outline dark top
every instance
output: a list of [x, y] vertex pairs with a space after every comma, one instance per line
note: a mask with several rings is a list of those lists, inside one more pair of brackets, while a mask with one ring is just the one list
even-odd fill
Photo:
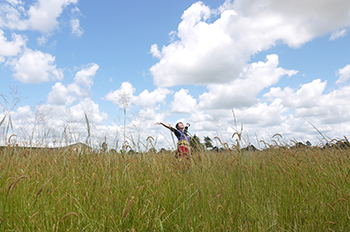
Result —
[[172, 127], [170, 130], [173, 132], [174, 132], [174, 133], [178, 139], [179, 142], [183, 140], [188, 141], [186, 142], [190, 143], [190, 138], [188, 134], [187, 135], [188, 127], [186, 127], [184, 128], [184, 132], [181, 131], [177, 129]]

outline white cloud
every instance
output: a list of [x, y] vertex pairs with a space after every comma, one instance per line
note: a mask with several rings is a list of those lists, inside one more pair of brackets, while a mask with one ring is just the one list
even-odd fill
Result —
[[46, 36], [40, 36], [42, 37], [38, 37], [37, 40], [38, 44], [41, 45], [46, 44], [48, 40]]
[[105, 95], [104, 100], [107, 100], [123, 108], [122, 103], [122, 99], [124, 96], [124, 100], [128, 102], [128, 107], [132, 105], [133, 103], [136, 107], [143, 108], [150, 108], [155, 106], [155, 104], [164, 102], [167, 95], [173, 92], [165, 88], [158, 88], [151, 92], [150, 93], [147, 89], [142, 92], [137, 96], [134, 95], [134, 94], [136, 90], [132, 85], [130, 82], [123, 82], [120, 87], [120, 88], [114, 91], [110, 91], [109, 93]]
[[[57, 142], [56, 146], [70, 144], [76, 142], [85, 142], [88, 137], [87, 124], [85, 116], [87, 114], [90, 130], [90, 137], [95, 147], [97, 143], [104, 139], [106, 135], [112, 134], [112, 130], [117, 126], [111, 126], [109, 127], [103, 126], [103, 122], [108, 119], [108, 115], [104, 112], [101, 112], [97, 103], [88, 98], [84, 98], [76, 104], [70, 107], [46, 104], [36, 106], [32, 111], [31, 106], [18, 107], [17, 112], [13, 112], [13, 119], [14, 129], [18, 139], [25, 144], [31, 141], [36, 145], [46, 145], [49, 143], [53, 146], [53, 140]], [[107, 139], [112, 140], [109, 136]]]
[[8, 2], [13, 5], [23, 4], [21, 0], [5, 0]]
[[52, 91], [49, 93], [48, 98], [48, 103], [54, 105], [66, 105], [68, 106], [72, 104], [75, 100], [82, 99], [89, 96], [90, 95], [89, 91], [83, 88], [77, 84], [76, 83], [72, 83], [65, 87], [62, 83], [58, 82], [52, 87]]
[[21, 51], [22, 48], [25, 47], [27, 39], [26, 38], [21, 36], [14, 33], [12, 35], [12, 41], [7, 41], [7, 39], [5, 36], [3, 31], [1, 29], [0, 32], [0, 55], [3, 56], [14, 56], [18, 55]]
[[76, 6], [75, 8], [71, 10], [71, 11], [73, 17], [70, 21], [71, 30], [72, 35], [79, 37], [80, 37], [84, 32], [80, 25], [80, 20], [77, 18], [82, 15], [80, 11]]
[[8, 3], [0, 3], [0, 28], [7, 28], [12, 29], [23, 30], [27, 29], [28, 25], [25, 21], [24, 18], [26, 16], [26, 12], [21, 1], [8, 1]]
[[68, 106], [72, 104], [76, 100], [80, 100], [86, 98], [90, 95], [90, 89], [93, 84], [93, 78], [96, 74], [99, 67], [97, 64], [91, 63], [81, 70], [77, 72], [73, 81], [73, 82], [66, 86], [59, 82], [53, 86], [51, 91], [48, 96], [48, 103], [52, 105], [64, 105]]
[[57, 28], [58, 24], [57, 18], [60, 16], [64, 8], [70, 4], [76, 4], [79, 0], [38, 0], [35, 4], [30, 7], [28, 11], [29, 18], [28, 21], [30, 29], [37, 30], [44, 33], [47, 33], [56, 28]]
[[16, 79], [23, 83], [36, 83], [47, 82], [53, 80], [63, 80], [63, 72], [61, 69], [57, 69], [55, 63], [55, 57], [47, 53], [44, 53], [38, 50], [34, 51], [27, 48], [22, 55], [18, 58], [11, 60], [10, 64], [15, 72], [13, 75], [15, 79]]
[[311, 83], [303, 84], [299, 89], [295, 91], [288, 87], [283, 90], [279, 87], [275, 88], [271, 88], [269, 92], [263, 96], [269, 99], [276, 98], [280, 98], [285, 106], [295, 109], [300, 108], [308, 108], [313, 106], [323, 104], [319, 101], [326, 86], [326, 81], [322, 83], [320, 79], [315, 79]]
[[336, 73], [339, 77], [339, 79], [335, 82], [338, 84], [344, 83], [345, 82], [349, 79], [350, 75], [350, 64], [348, 65], [347, 65], [343, 68], [339, 69]]
[[83, 30], [80, 26], [80, 20], [78, 19], [71, 19], [70, 23], [72, 30], [72, 35], [74, 35], [78, 37], [79, 37], [83, 34]]
[[86, 99], [83, 99], [77, 104], [69, 108], [72, 112], [73, 114], [82, 119], [85, 118], [85, 113], [87, 113], [89, 123], [93, 124], [94, 123], [99, 124], [103, 123], [104, 120], [108, 119], [108, 115], [104, 112], [100, 112], [99, 107], [100, 106], [89, 98], [84, 98]]
[[207, 87], [209, 91], [199, 96], [199, 106], [203, 109], [214, 109], [238, 107], [248, 107], [257, 103], [256, 95], [262, 90], [278, 82], [282, 76], [286, 75], [290, 76], [296, 74], [296, 71], [292, 70], [288, 70], [278, 67], [278, 55], [268, 55], [266, 58], [266, 62], [259, 62], [248, 65], [246, 69], [240, 74], [241, 78], [233, 81], [227, 84], [211, 84]]
[[31, 115], [32, 114], [31, 109], [31, 107], [29, 106], [24, 106], [22, 107], [18, 107], [17, 111], [13, 117], [13, 120], [24, 121], [28, 118], [27, 117]]
[[64, 8], [71, 4], [77, 4], [78, 0], [36, 0], [29, 8], [27, 12], [23, 6], [25, 4], [21, 1], [12, 0], [7, 3], [0, 4], [0, 28], [6, 28], [20, 30], [36, 30], [41, 32], [47, 34], [57, 28], [59, 23], [57, 19], [59, 18], [62, 13]]
[[153, 44], [151, 47], [150, 52], [153, 56], [154, 57], [158, 58], [160, 59], [161, 57], [161, 53], [158, 48], [158, 45], [157, 44]]
[[254, 125], [258, 125], [260, 127], [266, 127], [280, 125], [284, 122], [285, 118], [282, 113], [287, 110], [283, 105], [281, 99], [276, 99], [269, 105], [266, 103], [258, 103], [251, 107], [244, 109], [235, 109], [235, 113], [240, 122], [244, 124]]
[[133, 102], [134, 95], [133, 97], [133, 95], [135, 91], [135, 89], [130, 82], [123, 82], [121, 86], [118, 90], [112, 91], [111, 91], [102, 99], [110, 101], [114, 104], [118, 105], [121, 108], [129, 108]]
[[327, 82], [322, 82], [319, 78], [309, 83], [302, 85], [298, 90], [294, 90], [289, 87], [284, 88], [283, 90], [279, 88], [271, 88], [269, 92], [263, 96], [274, 100], [280, 100], [282, 105], [289, 110], [290, 109], [296, 111], [292, 114], [294, 118], [306, 118], [312, 122], [316, 122], [321, 125], [347, 123], [350, 116], [350, 86], [348, 85], [332, 91], [326, 94], [324, 92]]
[[138, 95], [139, 96], [134, 97], [133, 101], [137, 107], [146, 108], [154, 107], [155, 104], [165, 102], [166, 96], [171, 93], [171, 91], [165, 88], [158, 88], [153, 91], [154, 92], [150, 92], [147, 90], [145, 90]]
[[88, 65], [87, 66], [87, 67], [77, 72], [74, 79], [74, 82], [79, 85], [84, 85], [88, 87], [90, 89], [93, 84], [93, 78], [96, 74], [96, 73], [99, 68], [98, 64], [92, 63]]
[[68, 90], [62, 83], [58, 82], [52, 87], [52, 91], [49, 93], [48, 98], [48, 102], [49, 104], [60, 105], [68, 105], [72, 103], [75, 99], [71, 99], [68, 94], [69, 91]]
[[[210, 84], [228, 83], [240, 78], [239, 74], [252, 55], [276, 45], [279, 41], [293, 47], [298, 47], [316, 37], [339, 30], [350, 25], [350, 16], [349, 12], [350, 2], [345, 0], [330, 1], [326, 0], [317, 1], [309, 0], [297, 3], [293, 0], [282, 1], [276, 0], [237, 0], [232, 3], [228, 1], [216, 11], [212, 11], [200, 1], [194, 4], [184, 12], [181, 23], [179, 24], [177, 33], [178, 39], [165, 46], [159, 51], [156, 45], [152, 45], [151, 52], [154, 57], [160, 57], [160, 61], [151, 67], [150, 71], [154, 78], [154, 83], [158, 86], [168, 87], [176, 85], [189, 84], [205, 85]], [[211, 21], [217, 12], [221, 12], [216, 20]]]
[[335, 32], [333, 32], [330, 38], [330, 40], [334, 40], [345, 36], [347, 32], [347, 30], [345, 29], [341, 29], [343, 30], [339, 30]]
[[[233, 74], [238, 74], [240, 68], [244, 64], [233, 48], [234, 44], [232, 40], [223, 29], [223, 24], [226, 24], [227, 17], [222, 17], [212, 24], [207, 24], [201, 21], [202, 18], [206, 19], [209, 17], [210, 9], [199, 2], [198, 2], [184, 12], [181, 23], [178, 28], [178, 36], [182, 41], [175, 41], [168, 46], [164, 46], [161, 53], [154, 44], [151, 50], [153, 56], [158, 57], [161, 55], [161, 61], [149, 69], [154, 77], [154, 81], [156, 85], [164, 87], [185, 84], [199, 84], [203, 85], [215, 82], [226, 82], [231, 79]], [[229, 55], [230, 59], [226, 59]]]
[[179, 90], [179, 91], [174, 94], [174, 99], [172, 103], [171, 104], [172, 109], [170, 110], [174, 113], [192, 113], [196, 111], [196, 108], [197, 100], [190, 95], [188, 90], [182, 89]]

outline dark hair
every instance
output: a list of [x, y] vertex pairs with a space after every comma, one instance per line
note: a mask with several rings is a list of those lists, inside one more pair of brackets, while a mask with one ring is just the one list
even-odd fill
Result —
[[176, 127], [177, 130], [178, 128], [179, 123], [180, 124], [184, 124], [182, 122], [178, 122], [175, 127]]

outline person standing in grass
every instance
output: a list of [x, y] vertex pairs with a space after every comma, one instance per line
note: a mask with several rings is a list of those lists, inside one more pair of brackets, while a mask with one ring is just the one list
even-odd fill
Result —
[[177, 147], [177, 152], [176, 159], [177, 157], [181, 163], [183, 159], [185, 161], [190, 161], [190, 156], [191, 152], [190, 147], [190, 138], [187, 132], [188, 132], [188, 128], [190, 125], [188, 122], [185, 127], [182, 122], [178, 122], [174, 128], [161, 122], [156, 122], [155, 125], [162, 125], [172, 131], [176, 136], [178, 140]]

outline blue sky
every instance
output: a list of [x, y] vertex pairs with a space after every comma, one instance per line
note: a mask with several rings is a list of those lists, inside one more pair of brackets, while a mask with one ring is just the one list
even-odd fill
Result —
[[[157, 147], [174, 148], [170, 133], [164, 128], [153, 124], [158, 121], [173, 125], [178, 121], [191, 123], [190, 132], [199, 136], [219, 137], [230, 144], [237, 143], [232, 135], [237, 131], [243, 134], [243, 145], [253, 144], [263, 146], [259, 141], [271, 142], [276, 132], [283, 136], [278, 141], [285, 143], [310, 140], [314, 145], [326, 142], [310, 123], [317, 127], [328, 140], [348, 137], [350, 109], [350, 42], [348, 32], [350, 24], [350, 2], [345, 0], [294, 1], [287, 0], [282, 3], [278, 0], [194, 1], [109, 1], [45, 0], [24, 1], [18, 0], [1, 0], [0, 5], [0, 72], [1, 78], [0, 93], [10, 98], [10, 88], [17, 87], [22, 99], [11, 112], [2, 98], [1, 119], [10, 112], [13, 128], [8, 134], [16, 134], [17, 143], [51, 144], [55, 141], [70, 143], [87, 140], [85, 113], [91, 125], [91, 138], [96, 146], [105, 140], [113, 147], [120, 147], [123, 140], [123, 112], [117, 98], [123, 95], [128, 96], [127, 121], [126, 133], [130, 144], [135, 141], [134, 149], [146, 149], [151, 146], [146, 138], [152, 135]], [[3, 122], [1, 129], [4, 144], [7, 121]]]

